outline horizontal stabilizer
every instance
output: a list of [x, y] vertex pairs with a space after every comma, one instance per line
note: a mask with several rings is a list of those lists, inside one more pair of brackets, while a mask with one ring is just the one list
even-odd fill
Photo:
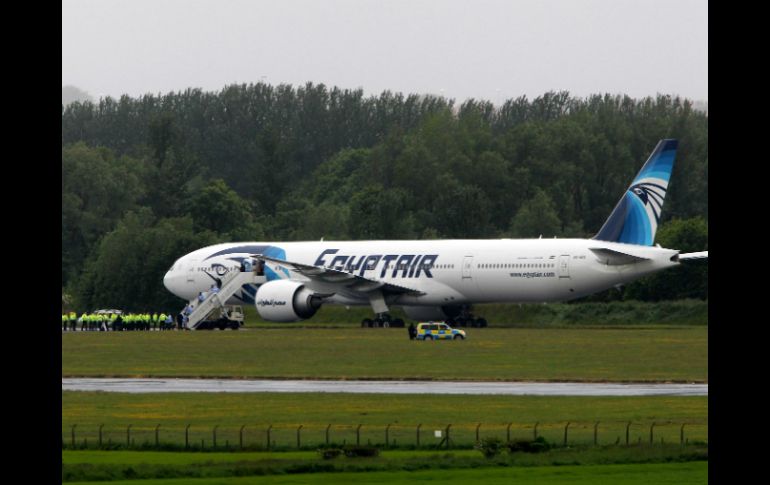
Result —
[[606, 248], [589, 248], [598, 258], [600, 262], [609, 265], [620, 265], [631, 264], [650, 259], [648, 258], [634, 255]]
[[683, 260], [706, 259], [708, 259], [708, 251], [702, 251], [700, 252], [686, 253], [678, 255], [678, 260], [682, 261]]

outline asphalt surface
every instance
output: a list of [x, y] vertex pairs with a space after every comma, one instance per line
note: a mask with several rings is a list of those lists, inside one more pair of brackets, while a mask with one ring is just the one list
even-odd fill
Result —
[[260, 392], [289, 393], [315, 393], [319, 392], [338, 393], [430, 394], [514, 395], [561, 396], [649, 396], [658, 395], [681, 396], [708, 396], [708, 384], [678, 384], [656, 383], [620, 384], [600, 383], [474, 382], [396, 381], [267, 380], [176, 379], [104, 378], [62, 378], [62, 391], [96, 391], [134, 393], [205, 392], [251, 393]]

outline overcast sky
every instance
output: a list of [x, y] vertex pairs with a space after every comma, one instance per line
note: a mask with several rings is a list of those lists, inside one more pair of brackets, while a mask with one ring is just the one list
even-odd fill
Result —
[[175, 92], [192, 86], [216, 91], [231, 83], [303, 84], [308, 81], [346, 88], [363, 88], [368, 95], [385, 90], [439, 94], [461, 101], [471, 97], [497, 102], [524, 94], [531, 98], [550, 90], [567, 90], [578, 96], [608, 92], [641, 97], [658, 93], [677, 94], [696, 100], [708, 100], [707, 0], [442, 0], [214, 1], [138, 0], [62, 0], [62, 85], [75, 85], [95, 96]]

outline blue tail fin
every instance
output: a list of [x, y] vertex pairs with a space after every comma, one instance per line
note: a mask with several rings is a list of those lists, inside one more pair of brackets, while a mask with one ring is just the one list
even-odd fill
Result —
[[599, 240], [649, 246], [653, 244], [678, 145], [678, 141], [674, 139], [665, 139], [660, 141], [630, 186], [598, 233], [593, 238]]

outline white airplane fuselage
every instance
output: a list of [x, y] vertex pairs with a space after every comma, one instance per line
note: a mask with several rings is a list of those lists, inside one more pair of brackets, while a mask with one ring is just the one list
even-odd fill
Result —
[[[394, 295], [387, 303], [393, 305], [430, 306], [498, 302], [520, 303], [565, 301], [589, 295], [631, 281], [648, 274], [677, 265], [677, 250], [587, 239], [501, 239], [497, 240], [406, 240], [372, 241], [272, 242], [250, 242], [219, 244], [194, 251], [177, 260], [164, 278], [164, 284], [173, 294], [190, 301], [200, 292], [208, 290], [215, 279], [240, 268], [240, 261], [271, 248], [284, 251], [279, 259], [314, 266], [341, 270], [373, 280], [418, 290], [422, 295]], [[339, 293], [334, 285], [308, 280], [277, 264], [267, 263], [268, 274], [231, 297], [226, 304], [254, 303], [254, 295], [260, 285], [271, 280], [271, 271], [280, 278], [302, 281], [315, 291], [336, 293], [323, 303], [351, 305], [369, 305], [369, 299]], [[641, 258], [626, 264], [610, 263], [592, 248], [608, 249]]]
[[680, 260], [707, 258], [707, 251], [682, 255], [676, 250], [653, 246], [678, 144], [675, 139], [662, 139], [656, 146], [595, 237], [590, 239], [404, 240], [376, 241], [260, 242], [219, 244], [195, 251], [177, 260], [164, 279], [167, 289], [182, 298], [190, 301], [230, 271], [241, 271], [241, 262], [258, 261], [254, 279], [232, 278], [233, 284], [225, 286], [229, 304], [255, 302], [261, 317], [274, 321], [295, 321], [312, 317], [321, 304], [370, 305], [378, 316], [387, 313], [389, 305], [402, 306], [411, 318], [429, 318], [454, 312], [458, 306], [496, 302], [507, 303], [556, 302], [578, 298], [633, 281], [645, 275], [677, 265]]

